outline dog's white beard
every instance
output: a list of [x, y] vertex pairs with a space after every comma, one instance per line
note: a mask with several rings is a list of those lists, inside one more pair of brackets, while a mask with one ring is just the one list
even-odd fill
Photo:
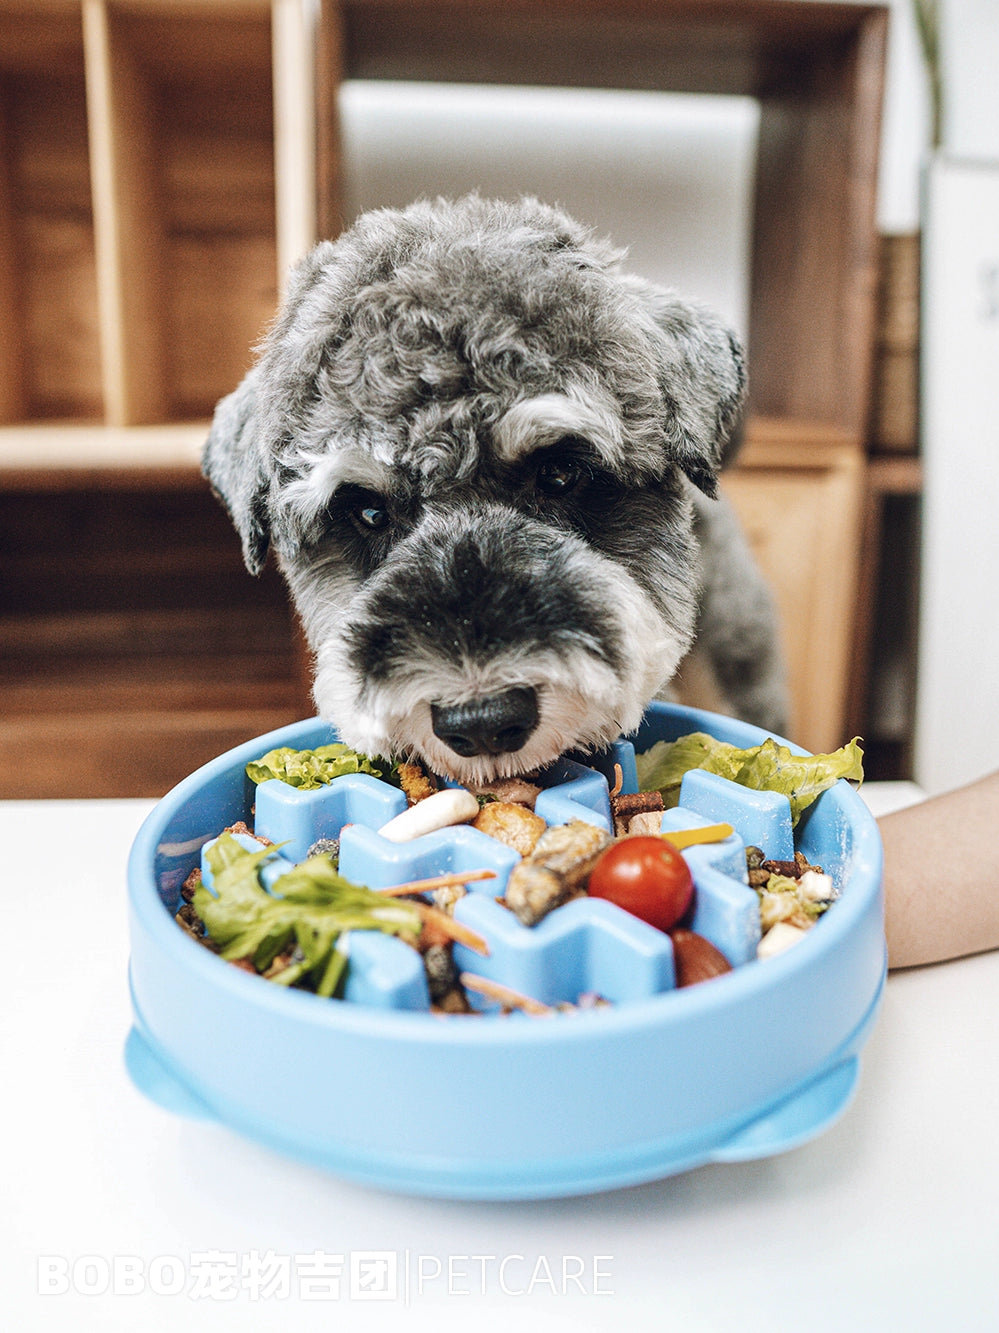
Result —
[[[362, 680], [349, 663], [347, 646], [336, 632], [319, 637], [314, 695], [321, 716], [335, 725], [345, 743], [364, 753], [418, 757], [434, 772], [471, 784], [528, 772], [551, 763], [567, 750], [588, 750], [605, 746], [638, 727], [648, 702], [671, 677], [688, 646], [691, 635], [668, 623], [629, 575], [615, 565], [613, 593], [625, 668], [618, 673], [586, 647], [504, 652], [484, 662], [454, 662], [433, 654], [407, 664], [406, 670], [383, 684]], [[433, 733], [430, 703], [458, 704], [525, 686], [536, 689], [539, 715], [538, 725], [520, 751], [461, 758]]]

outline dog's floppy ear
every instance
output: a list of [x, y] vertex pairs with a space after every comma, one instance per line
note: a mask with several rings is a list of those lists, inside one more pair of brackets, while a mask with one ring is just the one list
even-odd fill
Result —
[[644, 314], [651, 319], [650, 333], [658, 363], [658, 374], [665, 410], [664, 433], [670, 456], [697, 487], [711, 497], [717, 495], [717, 474], [723, 464], [730, 461], [737, 447], [738, 426], [746, 388], [744, 358], [739, 340], [714, 313], [703, 307], [682, 301], [672, 292], [638, 278], [628, 276], [621, 279], [632, 296], [637, 297]]
[[341, 296], [350, 280], [334, 264], [338, 251], [332, 242], [322, 242], [303, 257], [289, 273], [287, 294], [260, 349], [259, 359], [237, 388], [218, 403], [202, 458], [202, 470], [229, 514], [241, 538], [246, 566], [255, 575], [263, 569], [272, 540], [277, 549], [289, 535], [279, 515], [272, 510], [272, 479], [285, 449], [314, 397], [314, 382], [328, 345], [343, 317]]
[[265, 564], [270, 538], [267, 514], [267, 482], [262, 462], [256, 387], [257, 371], [251, 369], [237, 389], [218, 402], [202, 459], [202, 471], [229, 514], [241, 538], [245, 563], [252, 574], [259, 574]]

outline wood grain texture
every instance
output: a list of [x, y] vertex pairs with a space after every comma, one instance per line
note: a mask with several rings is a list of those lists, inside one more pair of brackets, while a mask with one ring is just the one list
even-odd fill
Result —
[[804, 451], [789, 440], [763, 442], [755, 452], [749, 448], [738, 466], [723, 479], [723, 489], [739, 514], [757, 562], [773, 587], [779, 612], [792, 701], [790, 736], [807, 748], [826, 752], [844, 743], [852, 656], [855, 640], [864, 489], [864, 460], [851, 444], [826, 444], [812, 466], [802, 466]]
[[[26, 415], [24, 388], [24, 359], [23, 355], [21, 295], [19, 277], [21, 262], [15, 224], [15, 203], [8, 151], [0, 151], [0, 423], [18, 420]], [[8, 119], [6, 89], [0, 84], [0, 145], [9, 145], [11, 132]]]
[[157, 708], [119, 708], [114, 703], [102, 710], [62, 709], [56, 714], [0, 719], [0, 766], [8, 776], [0, 779], [0, 799], [55, 799], [159, 797], [195, 769], [234, 746], [300, 719], [295, 708], [259, 706], [253, 698], [233, 689], [229, 707], [174, 711]]
[[[302, 675], [296, 623], [281, 580], [272, 567], [256, 580], [246, 572], [232, 525], [199, 476], [197, 485], [154, 489], [143, 486], [0, 491], [0, 797], [157, 794], [221, 748], [314, 711]], [[53, 763], [55, 753], [74, 755], [70, 766]]]
[[827, 421], [850, 431], [861, 444], [868, 421], [877, 273], [876, 224], [877, 159], [886, 29], [886, 14], [857, 8], [857, 26], [848, 38], [829, 46], [811, 64], [803, 62], [793, 79], [762, 97], [753, 243], [750, 334], [753, 408], [760, 414]]
[[102, 406], [96, 303], [97, 297], [80, 12], [10, 11], [0, 9], [0, 354], [0, 421], [57, 417], [100, 417]]
[[857, 7], [847, 4], [812, 4], [797, 0], [339, 0], [344, 77], [616, 88], [764, 95], [774, 82], [786, 81], [792, 71], [849, 36], [858, 24]]

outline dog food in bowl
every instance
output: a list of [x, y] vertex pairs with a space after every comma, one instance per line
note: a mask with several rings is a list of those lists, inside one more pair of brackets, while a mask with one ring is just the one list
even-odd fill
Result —
[[[520, 854], [472, 827], [443, 828], [396, 844], [376, 832], [406, 807], [405, 795], [370, 774], [353, 774], [310, 792], [272, 781], [253, 788], [245, 765], [278, 744], [307, 750], [331, 739], [328, 729], [313, 720], [244, 746], [194, 774], [160, 802], [137, 838], [130, 864], [134, 1028], [128, 1043], [129, 1069], [150, 1096], [191, 1113], [214, 1116], [245, 1134], [353, 1179], [432, 1195], [509, 1198], [575, 1193], [656, 1178], [706, 1161], [765, 1155], [813, 1136], [840, 1113], [856, 1083], [858, 1055], [884, 976], [879, 844], [874, 822], [847, 783], [838, 782], [804, 814], [793, 839], [788, 801], [703, 772], [688, 775], [678, 807], [661, 816], [664, 831], [727, 822], [735, 833], [685, 851], [697, 892], [688, 928], [736, 966], [709, 985], [676, 986], [691, 966], [687, 935], [678, 941], [600, 898], [578, 897], [529, 927], [497, 900]], [[482, 979], [493, 998], [511, 990], [557, 1016], [549, 1020], [434, 1014], [423, 959], [403, 938], [360, 930], [351, 933], [343, 1003], [250, 976], [190, 941], [174, 924], [183, 884], [220, 831], [242, 820], [279, 849], [263, 848], [274, 878], [302, 859], [318, 839], [339, 837], [341, 873], [375, 889], [445, 873], [492, 869], [496, 878], [472, 882], [453, 910], [457, 924], [489, 943], [487, 957], [461, 941], [453, 945], [459, 971]], [[638, 735], [587, 765], [565, 763], [537, 798], [536, 810], [550, 827], [578, 822], [611, 830], [608, 779], [617, 764], [635, 790], [634, 750], [698, 730], [745, 747], [764, 735], [726, 718], [653, 704]], [[760, 963], [760, 898], [747, 882], [745, 846], [756, 845], [772, 860], [793, 860], [796, 846], [808, 863], [823, 865], [840, 889], [835, 906], [794, 950]]]

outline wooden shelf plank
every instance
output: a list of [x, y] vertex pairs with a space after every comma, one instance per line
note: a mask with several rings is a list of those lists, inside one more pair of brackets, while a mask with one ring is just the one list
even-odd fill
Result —
[[316, 165], [316, 113], [314, 27], [300, 0], [273, 0], [272, 23], [275, 181], [278, 284], [282, 291], [289, 270], [317, 241]]
[[105, 0], [82, 0], [98, 277], [98, 294], [103, 362], [105, 413], [109, 424], [122, 426], [163, 420], [167, 414], [159, 265], [163, 250], [161, 215], [154, 192], [154, 111], [144, 75], [122, 32], [117, 14]]
[[61, 713], [0, 719], [0, 799], [54, 799], [159, 797], [197, 767], [242, 742], [298, 720], [302, 715], [292, 708], [257, 706], [244, 699], [231, 706], [184, 711], [143, 709]]
[[923, 487], [923, 464], [920, 456], [913, 454], [905, 456], [898, 455], [873, 457], [868, 460], [867, 475], [868, 486], [872, 494], [886, 496], [919, 496]]
[[[92, 471], [96, 469], [120, 469], [127, 475], [156, 468], [197, 470], [210, 423], [206, 420], [130, 427], [103, 426], [91, 423], [53, 422], [0, 426], [0, 481], [8, 485], [8, 474], [27, 474], [57, 469]], [[749, 420], [739, 463], [754, 466], [798, 464], [822, 466], [843, 447], [863, 448], [860, 435], [826, 421], [753, 416]]]
[[0, 483], [5, 489], [64, 488], [90, 484], [98, 476], [119, 487], [136, 484], [205, 484], [200, 474], [200, 456], [210, 427], [208, 421], [137, 427], [121, 427], [87, 424], [45, 423], [0, 427]]
[[843, 44], [862, 20], [855, 6], [843, 3], [818, 5], [798, 0], [554, 0], [343, 0], [327, 6], [341, 25], [344, 77], [661, 90], [707, 93], [760, 95], [777, 81], [787, 81], [801, 64]]

